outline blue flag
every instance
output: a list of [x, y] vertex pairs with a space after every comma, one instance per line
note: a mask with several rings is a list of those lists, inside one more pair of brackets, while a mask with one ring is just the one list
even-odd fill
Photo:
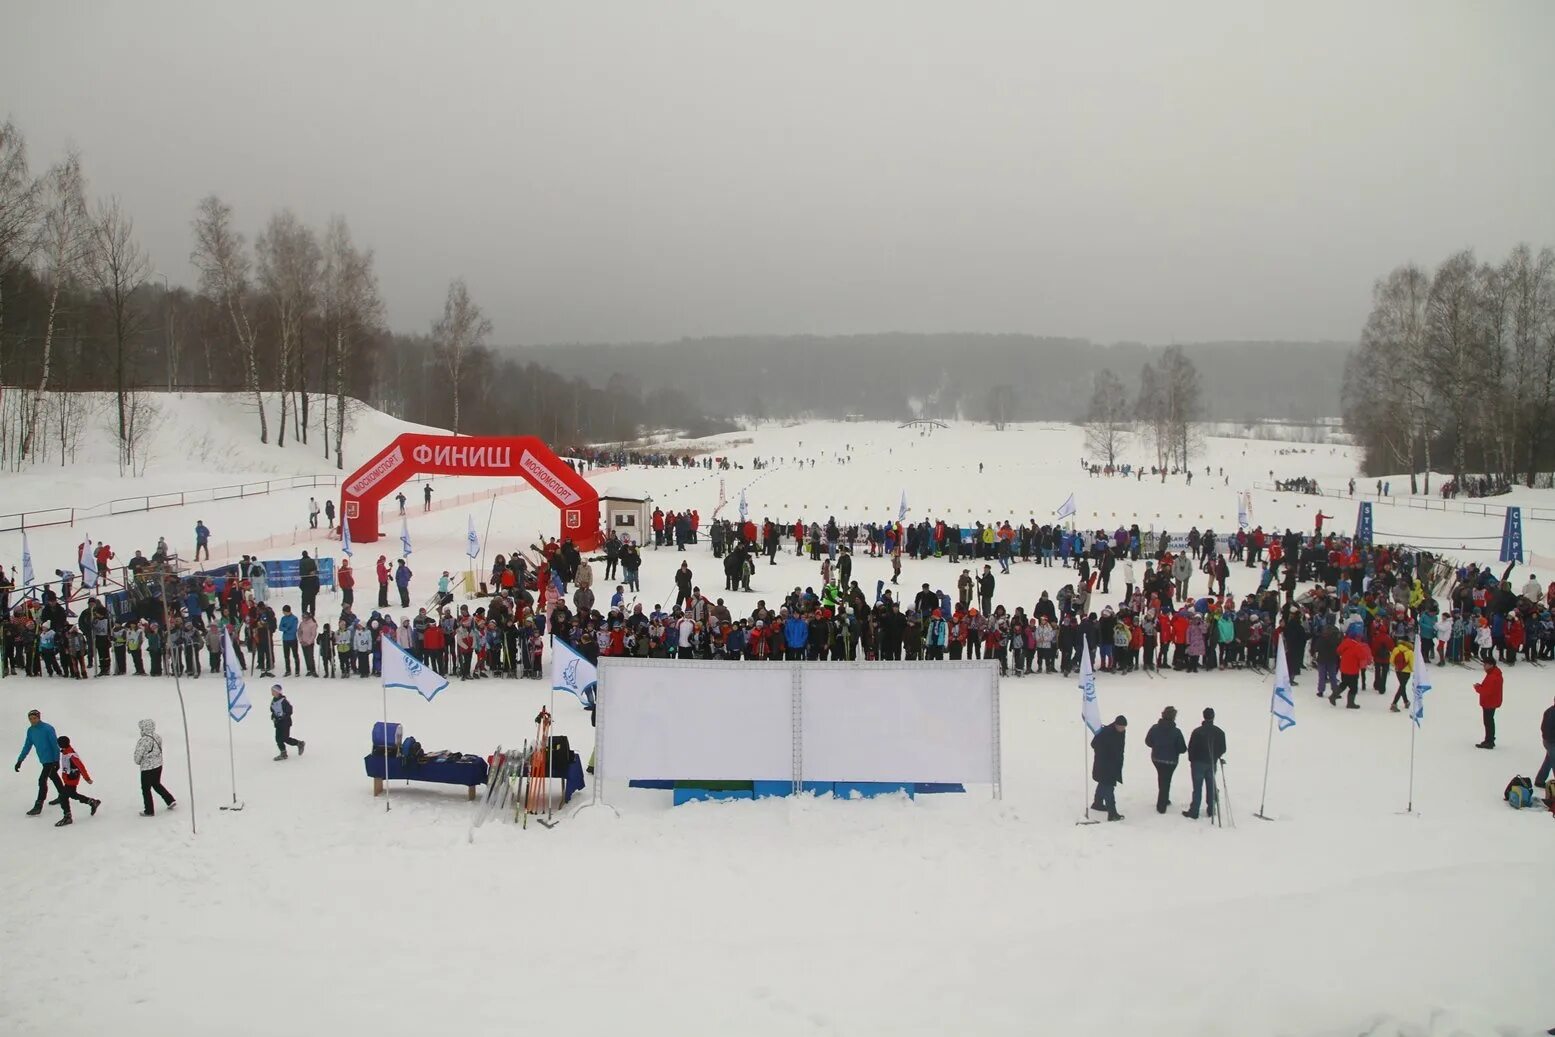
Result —
[[1285, 649], [1285, 640], [1282, 627], [1276, 634], [1277, 651], [1273, 691], [1270, 708], [1281, 732], [1297, 724], [1294, 718], [1295, 705], [1292, 690], [1292, 684]]
[[448, 688], [448, 681], [407, 653], [387, 633], [381, 640], [382, 649], [381, 668], [383, 687], [415, 691], [420, 694], [429, 702], [440, 692]]
[[1410, 712], [1413, 720], [1417, 727], [1422, 723], [1424, 715], [1424, 700], [1426, 693], [1432, 690], [1431, 668], [1421, 650], [1421, 640], [1417, 631], [1414, 646], [1415, 657], [1414, 662], [1415, 692], [1414, 706]]
[[223, 656], [223, 666], [229, 715], [233, 722], [241, 722], [252, 709], [246, 693], [246, 683], [227, 632], [222, 632]]
[[348, 557], [352, 556], [353, 552], [348, 519], [342, 518], [342, 554]]
[[576, 695], [586, 708], [594, 708], [597, 683], [597, 668], [571, 645], [559, 637], [552, 641], [553, 649], [551, 672], [554, 690], [566, 691]]

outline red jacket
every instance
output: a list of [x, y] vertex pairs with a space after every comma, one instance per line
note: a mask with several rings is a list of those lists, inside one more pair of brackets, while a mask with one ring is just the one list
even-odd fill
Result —
[[1474, 689], [1478, 692], [1481, 707], [1485, 709], [1497, 709], [1501, 707], [1503, 700], [1503, 675], [1499, 667], [1493, 666], [1485, 673], [1484, 681], [1474, 684]]
[[1338, 650], [1340, 673], [1349, 676], [1358, 675], [1364, 667], [1372, 663], [1372, 654], [1370, 649], [1365, 643], [1346, 636], [1340, 643]]
[[62, 783], [67, 787], [76, 788], [84, 777], [90, 784], [91, 778], [79, 756], [73, 749], [62, 749], [60, 753], [60, 768], [59, 772]]
[[382, 557], [376, 562], [376, 572], [378, 581], [381, 585], [388, 583], [390, 578], [390, 569], [385, 559]]
[[354, 589], [354, 571], [347, 565], [343, 565], [336, 573], [337, 584], [340, 589]]
[[426, 627], [423, 633], [423, 648], [429, 651], [439, 650], [445, 647], [446, 638], [442, 629], [439, 625], [435, 623]]

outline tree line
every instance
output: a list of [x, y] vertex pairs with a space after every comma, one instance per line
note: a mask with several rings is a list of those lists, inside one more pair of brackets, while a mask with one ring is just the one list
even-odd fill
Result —
[[1500, 263], [1480, 262], [1469, 249], [1453, 254], [1430, 272], [1413, 263], [1399, 266], [1374, 284], [1371, 309], [1357, 350], [1346, 366], [1343, 389], [1345, 425], [1363, 451], [1362, 470], [1369, 474], [1409, 472], [1412, 492], [1431, 492], [1429, 473], [1435, 465], [1451, 471], [1459, 488], [1468, 475], [1482, 475], [1492, 482], [1522, 481], [1531, 485], [1555, 464], [1555, 251], [1519, 245]]
[[646, 389], [629, 377], [617, 377], [598, 387], [491, 349], [492, 327], [461, 277], [450, 280], [443, 309], [421, 335], [388, 330], [373, 251], [356, 243], [345, 216], [335, 216], [322, 228], [310, 227], [288, 208], [274, 211], [250, 237], [231, 206], [215, 193], [197, 201], [191, 213], [189, 259], [198, 276], [194, 286], [173, 285], [138, 242], [133, 219], [116, 196], [92, 200], [82, 156], [72, 150], [44, 170], [33, 172], [22, 132], [7, 121], [0, 129], [0, 449], [12, 468], [38, 460], [50, 428], [60, 425], [61, 459], [74, 393], [112, 392], [121, 470], [131, 470], [136, 441], [144, 432], [147, 390], [216, 390], [243, 394], [260, 442], [284, 446], [289, 437], [318, 447], [339, 469], [354, 398], [406, 419], [472, 434], [539, 434], [559, 443], [630, 440], [647, 426], [713, 430], [686, 395], [672, 388]]

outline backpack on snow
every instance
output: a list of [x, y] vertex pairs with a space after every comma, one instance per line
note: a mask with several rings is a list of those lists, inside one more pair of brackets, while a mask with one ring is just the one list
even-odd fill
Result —
[[1515, 809], [1520, 809], [1531, 807], [1535, 802], [1532, 781], [1525, 776], [1515, 776], [1509, 783], [1504, 793], [1504, 798], [1508, 805]]

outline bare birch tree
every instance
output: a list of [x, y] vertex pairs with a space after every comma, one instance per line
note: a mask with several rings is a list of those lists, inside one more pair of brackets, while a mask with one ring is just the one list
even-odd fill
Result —
[[1087, 412], [1085, 441], [1087, 454], [1109, 466], [1116, 465], [1131, 423], [1126, 391], [1120, 379], [1108, 368], [1096, 373], [1093, 382], [1093, 389]]
[[[326, 340], [326, 395], [332, 381], [335, 398], [335, 456], [337, 469], [343, 469], [343, 444], [349, 416], [346, 392], [346, 377], [357, 343], [381, 324], [383, 308], [373, 267], [373, 252], [356, 249], [345, 219], [337, 216], [331, 220], [323, 245], [322, 303]], [[328, 411], [326, 405], [325, 456], [329, 453]]]
[[1473, 431], [1471, 412], [1478, 402], [1475, 390], [1479, 378], [1476, 369], [1481, 354], [1478, 348], [1476, 280], [1477, 266], [1471, 251], [1463, 251], [1451, 257], [1438, 268], [1433, 278], [1429, 295], [1425, 336], [1427, 367], [1435, 397], [1450, 417], [1453, 436], [1453, 469], [1457, 484], [1461, 486], [1467, 469], [1467, 447]]
[[259, 280], [275, 310], [278, 337], [277, 364], [280, 407], [277, 446], [285, 446], [286, 420], [294, 365], [301, 360], [301, 344], [304, 322], [316, 304], [320, 264], [320, 251], [313, 233], [288, 209], [274, 214], [256, 241]]
[[41, 246], [44, 265], [41, 273], [49, 294], [41, 357], [41, 372], [21, 449], [23, 459], [30, 455], [42, 410], [43, 395], [48, 391], [61, 294], [78, 279], [89, 240], [89, 221], [84, 194], [84, 178], [78, 153], [71, 149], [62, 161], [51, 169], [45, 178]]
[[116, 398], [118, 457], [121, 475], [132, 460], [126, 397], [126, 367], [129, 344], [143, 328], [144, 318], [132, 299], [150, 275], [151, 266], [148, 257], [135, 241], [133, 220], [124, 212], [118, 199], [114, 197], [100, 202], [90, 228], [90, 242], [84, 265], [87, 280], [109, 313], [114, 339], [114, 367]]
[[449, 284], [443, 317], [433, 325], [434, 350], [448, 372], [451, 380], [453, 419], [451, 431], [455, 434], [459, 432], [460, 410], [460, 392], [467, 361], [471, 352], [480, 346], [492, 329], [491, 323], [471, 299], [464, 278], [457, 278]]
[[200, 201], [192, 226], [196, 244], [189, 259], [199, 272], [201, 290], [215, 300], [230, 320], [244, 361], [245, 389], [253, 395], [259, 418], [261, 443], [268, 443], [268, 428], [265, 405], [258, 378], [256, 335], [248, 314], [248, 282], [249, 264], [243, 236], [232, 228], [232, 209], [215, 195], [210, 195]]

